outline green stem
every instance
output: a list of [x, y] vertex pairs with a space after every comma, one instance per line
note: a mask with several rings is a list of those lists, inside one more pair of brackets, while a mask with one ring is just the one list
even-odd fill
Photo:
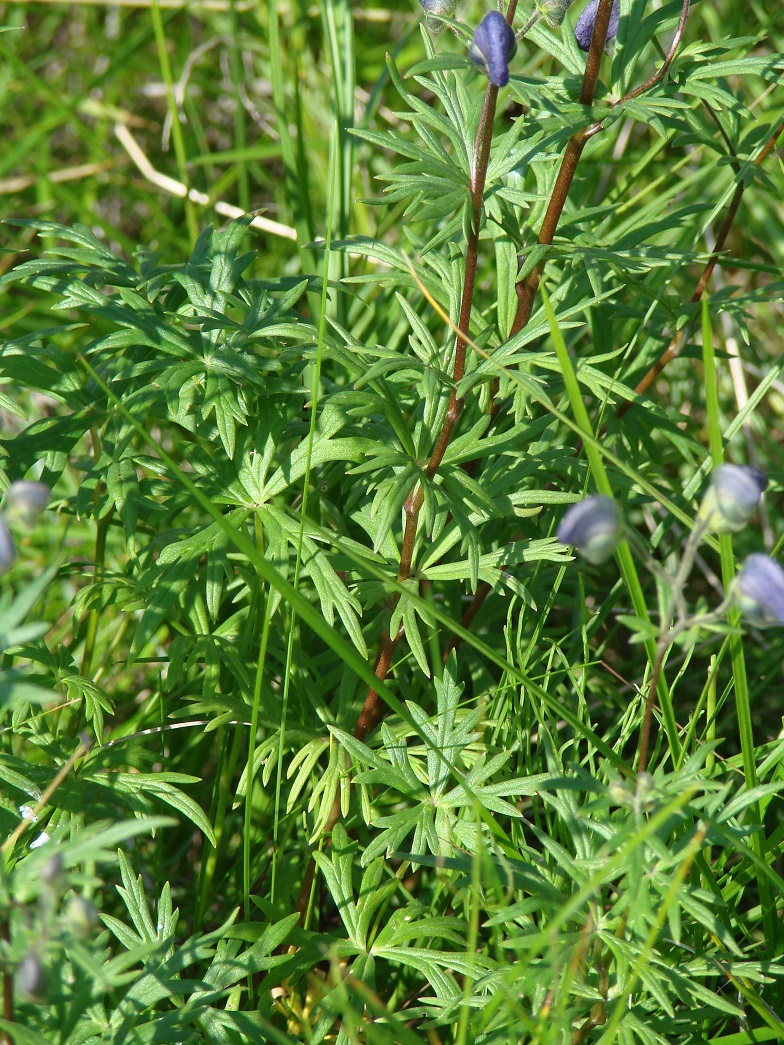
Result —
[[[462, 410], [463, 400], [457, 398], [457, 385], [465, 373], [466, 348], [475, 286], [484, 191], [491, 147], [498, 92], [496, 85], [488, 83], [477, 132], [471, 181], [472, 220], [466, 250], [466, 261], [456, 342], [452, 385], [445, 419], [425, 470], [425, 480], [430, 481], [438, 471]], [[419, 516], [424, 500], [424, 489], [421, 480], [413, 486], [404, 504], [405, 519], [403, 539], [397, 581], [404, 582], [411, 573]], [[383, 707], [378, 692], [371, 686], [367, 692], [354, 735], [361, 739], [376, 725], [381, 716]], [[376, 660], [375, 673], [382, 682], [390, 669], [395, 649], [403, 633], [402, 626], [395, 637], [384, 630]], [[511, 1], [506, 19], [511, 23], [518, 0]]]
[[[89, 678], [91, 671], [101, 612], [96, 608], [92, 608], [88, 617], [84, 648], [80, 670], [80, 674], [85, 678]], [[105, 563], [106, 540], [112, 513], [111, 511], [98, 521], [96, 528], [96, 540], [94, 562], [94, 569], [97, 574], [103, 567]]]
[[[174, 96], [172, 76], [166, 46], [166, 40], [160, 8], [159, 0], [152, 0], [150, 7], [161, 73], [166, 87], [167, 105], [171, 122], [171, 132], [178, 172], [179, 179], [187, 188], [189, 184], [187, 154], [185, 147], [176, 100]], [[191, 243], [195, 243], [198, 236], [198, 229], [193, 204], [187, 194], [184, 199], [186, 222]]]
[[[590, 469], [599, 492], [612, 498], [613, 492], [580, 390], [578, 379], [546, 290], [542, 286], [542, 299], [573, 415], [582, 435]], [[652, 678], [662, 711], [669, 745], [673, 761], [677, 761], [680, 751], [677, 725], [667, 684], [661, 672], [661, 663], [656, 674], [656, 665], [660, 658], [656, 641], [649, 637], [644, 644], [652, 671]], [[623, 539], [616, 552], [623, 580], [630, 595], [634, 612], [640, 619], [649, 622], [650, 618], [636, 567], [628, 542]]]

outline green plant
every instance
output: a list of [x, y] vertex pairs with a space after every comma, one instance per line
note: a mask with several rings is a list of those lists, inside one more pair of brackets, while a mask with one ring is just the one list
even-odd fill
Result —
[[[252, 216], [197, 235], [199, 169], [215, 166], [204, 126], [171, 58], [192, 72], [208, 49], [185, 57], [156, 3], [151, 23], [184, 195], [185, 234], [160, 214], [161, 245], [133, 250], [82, 201], [59, 220], [34, 215], [7, 223], [7, 234], [32, 246], [0, 279], [11, 322], [0, 354], [6, 479], [36, 478], [52, 490], [51, 509], [21, 543], [2, 583], [19, 588], [22, 607], [52, 625], [8, 638], [4, 668], [18, 695], [3, 709], [2, 793], [9, 824], [2, 901], [4, 974], [19, 987], [0, 1030], [17, 1041], [394, 1041], [748, 1043], [782, 1037], [778, 851], [782, 836], [778, 677], [782, 636], [772, 628], [761, 643], [745, 641], [735, 611], [709, 616], [714, 556], [729, 591], [739, 553], [756, 548], [753, 528], [710, 535], [694, 496], [745, 430], [750, 461], [771, 475], [770, 506], [779, 493], [780, 367], [774, 339], [784, 238], [772, 155], [782, 132], [780, 28], [758, 5], [621, 2], [614, 54], [604, 58], [613, 0], [599, 0], [586, 58], [573, 35], [580, 13], [567, 4], [510, 5], [501, 14], [423, 3], [423, 32], [383, 39], [394, 9], [376, 27], [341, 3], [325, 2], [319, 28], [300, 4], [255, 14], [230, 4], [231, 33], [218, 37], [234, 98], [234, 179], [217, 181], [247, 211], [252, 192], [284, 206], [281, 242], [254, 251]], [[639, 551], [611, 527], [617, 565], [575, 570], [555, 528], [589, 488], [621, 507]], [[275, 179], [249, 156], [241, 61], [266, 76]], [[737, 403], [725, 359], [732, 354], [761, 369], [752, 395]], [[30, 803], [49, 840], [36, 848], [18, 805]], [[466, 46], [472, 37], [490, 77], [477, 76]], [[101, 914], [101, 932], [78, 914], [89, 900]], [[63, 866], [49, 883], [39, 875], [56, 852]], [[703, 381], [693, 381], [696, 338]], [[744, 522], [757, 503], [743, 495]]]

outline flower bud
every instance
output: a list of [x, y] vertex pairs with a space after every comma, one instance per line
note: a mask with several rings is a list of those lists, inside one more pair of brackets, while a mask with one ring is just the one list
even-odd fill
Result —
[[457, 6], [457, 0], [419, 0], [424, 12], [426, 25], [429, 30], [434, 33], [440, 33], [446, 27], [444, 22], [441, 19], [445, 17], [451, 18], [455, 13]]
[[42, 883], [48, 888], [55, 890], [61, 889], [63, 882], [63, 860], [61, 852], [55, 852], [41, 867], [39, 873], [39, 877]]
[[67, 926], [74, 935], [80, 939], [85, 939], [90, 936], [98, 921], [98, 911], [94, 904], [82, 896], [77, 894], [71, 897], [68, 902], [65, 914], [65, 919]]
[[38, 516], [48, 503], [50, 498], [50, 490], [44, 483], [28, 480], [19, 480], [12, 483], [7, 491], [4, 508], [8, 516], [19, 520], [25, 527], [31, 527], [35, 522]]
[[6, 522], [0, 513], [0, 573], [4, 572], [9, 569], [14, 563], [16, 556], [15, 546]]
[[570, 507], [562, 519], [557, 532], [557, 538], [562, 544], [574, 546], [575, 550], [591, 563], [599, 564], [607, 560], [612, 554], [623, 536], [623, 520], [619, 510], [612, 498], [604, 495], [594, 495], [579, 502]]
[[653, 777], [649, 772], [642, 771], [637, 774], [637, 785], [632, 805], [638, 813], [647, 812], [651, 811], [654, 805], [653, 793], [655, 786], [655, 782]]
[[[582, 50], [587, 52], [590, 46], [599, 4], [599, 0], [591, 0], [581, 14], [575, 27], [575, 37], [578, 47]], [[604, 48], [606, 54], [611, 54], [614, 48], [614, 43], [618, 31], [620, 16], [620, 5], [619, 0], [614, 0], [611, 11]]]
[[33, 951], [28, 951], [17, 969], [16, 980], [17, 988], [24, 999], [33, 1002], [41, 1002], [45, 1000], [48, 980], [47, 974], [39, 955]]
[[774, 560], [765, 555], [757, 553], [748, 557], [736, 581], [735, 592], [735, 599], [745, 617], [757, 625], [764, 626], [775, 624], [784, 624], [784, 569]]
[[489, 79], [494, 86], [503, 87], [509, 82], [509, 62], [516, 52], [517, 47], [514, 31], [498, 11], [490, 11], [475, 30], [469, 53], [470, 59]]
[[631, 793], [623, 782], [617, 780], [610, 783], [608, 790], [608, 794], [611, 802], [616, 805], [628, 805], [632, 798]]
[[566, 12], [574, 0], [535, 0], [537, 8], [547, 24], [552, 28], [558, 28], [564, 20]]
[[719, 533], [733, 533], [743, 528], [755, 510], [767, 485], [767, 477], [759, 470], [752, 467], [724, 464], [715, 469], [699, 510], [698, 516], [707, 523], [709, 528]]

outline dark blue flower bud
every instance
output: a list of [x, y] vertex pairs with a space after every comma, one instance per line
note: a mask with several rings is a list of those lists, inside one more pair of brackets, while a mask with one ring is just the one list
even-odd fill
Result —
[[715, 469], [699, 510], [699, 518], [705, 520], [709, 528], [719, 533], [729, 533], [736, 532], [745, 526], [758, 504], [768, 482], [766, 476], [758, 469], [753, 467], [722, 464]]
[[444, 17], [451, 18], [455, 13], [457, 6], [457, 0], [418, 0], [424, 11], [426, 24], [429, 30], [434, 33], [439, 33], [445, 28], [445, 24], [441, 19]]
[[566, 12], [573, 0], [535, 0], [537, 8], [547, 24], [552, 28], [558, 28], [564, 20]]
[[475, 30], [469, 53], [472, 61], [489, 79], [494, 86], [503, 87], [509, 82], [509, 63], [516, 52], [517, 47], [514, 31], [498, 11], [490, 11]]
[[[580, 16], [574, 30], [577, 44], [580, 49], [587, 52], [590, 47], [598, 8], [599, 0], [590, 0]], [[619, 0], [614, 0], [610, 16], [605, 44], [605, 51], [611, 54], [618, 31], [620, 16], [620, 5]]]
[[784, 570], [777, 562], [765, 555], [757, 553], [748, 557], [736, 582], [735, 597], [743, 615], [752, 622], [762, 626], [774, 624], [784, 624]]
[[623, 536], [623, 521], [618, 507], [610, 497], [603, 495], [593, 495], [571, 506], [562, 519], [557, 532], [557, 538], [562, 544], [574, 546], [575, 550], [591, 563], [599, 564], [607, 560], [612, 554]]

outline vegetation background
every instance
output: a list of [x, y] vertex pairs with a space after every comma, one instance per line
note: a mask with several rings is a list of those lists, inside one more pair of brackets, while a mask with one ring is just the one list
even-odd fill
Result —
[[[489, 95], [458, 34], [429, 35], [413, 0], [379, 6], [248, 1], [1, 4], [0, 240], [2, 483], [34, 477], [53, 490], [38, 523], [8, 517], [17, 555], [0, 581], [2, 731], [0, 735], [0, 913], [4, 1041], [50, 1045], [102, 1042], [621, 1042], [742, 1044], [784, 1040], [782, 631], [692, 626], [666, 643], [680, 558], [710, 469], [724, 459], [760, 466], [771, 481], [754, 526], [704, 543], [682, 594], [695, 615], [720, 601], [742, 557], [755, 550], [777, 556], [782, 543], [784, 173], [781, 152], [784, 3], [623, 0], [618, 47], [601, 65], [592, 112], [580, 101], [586, 58], [572, 40], [580, 0], [559, 30], [539, 24], [520, 42], [509, 85], [498, 92], [486, 184], [476, 200], [477, 137]], [[553, 536], [566, 506], [597, 488], [614, 494], [638, 540], [601, 568], [579, 565]], [[565, 153], [584, 145], [553, 239], [541, 242]], [[455, 336], [472, 250], [477, 262], [465, 373], [456, 372]], [[658, 696], [648, 773], [636, 773], [646, 698]], [[635, 98], [626, 97], [656, 72], [674, 39], [678, 46], [668, 73]], [[455, 17], [472, 29], [486, 10], [465, 0]], [[532, 308], [521, 327], [515, 281]], [[445, 431], [443, 459], [426, 468]]]

